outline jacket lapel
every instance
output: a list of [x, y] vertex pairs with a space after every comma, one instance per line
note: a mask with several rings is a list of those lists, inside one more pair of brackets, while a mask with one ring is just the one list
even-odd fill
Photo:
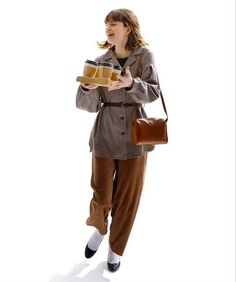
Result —
[[139, 54], [141, 54], [142, 50], [142, 47], [137, 47], [139, 48], [134, 49], [131, 54], [128, 58], [124, 66], [124, 68], [131, 65], [135, 62], [136, 62], [137, 58], [138, 53]]
[[113, 51], [113, 49], [112, 51], [111, 49], [106, 52], [108, 53], [105, 53], [103, 57], [104, 61], [111, 62], [115, 67], [115, 65], [119, 65], [119, 63]]

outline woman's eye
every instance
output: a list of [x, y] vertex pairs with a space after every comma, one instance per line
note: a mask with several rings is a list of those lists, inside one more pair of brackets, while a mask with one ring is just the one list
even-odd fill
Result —
[[106, 28], [113, 27], [117, 26], [117, 23], [113, 22], [108, 23], [106, 24]]

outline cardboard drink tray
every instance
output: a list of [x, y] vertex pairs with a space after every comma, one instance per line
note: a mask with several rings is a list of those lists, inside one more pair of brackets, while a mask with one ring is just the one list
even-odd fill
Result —
[[76, 81], [83, 83], [91, 84], [101, 86], [109, 87], [111, 82], [111, 80], [106, 78], [89, 77], [81, 76], [77, 76]]

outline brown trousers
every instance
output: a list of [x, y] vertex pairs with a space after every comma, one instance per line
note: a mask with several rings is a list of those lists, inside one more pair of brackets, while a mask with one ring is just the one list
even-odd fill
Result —
[[143, 186], [144, 180], [147, 157], [147, 153], [143, 154], [145, 155], [126, 160], [115, 160], [92, 156], [92, 169], [91, 186], [94, 190], [92, 199], [90, 205], [90, 215], [86, 222], [89, 225], [96, 227], [101, 234], [106, 234], [108, 225], [108, 216], [111, 211], [111, 218], [109, 243], [112, 250], [119, 255], [122, 255], [124, 251], [132, 228], [139, 204]]

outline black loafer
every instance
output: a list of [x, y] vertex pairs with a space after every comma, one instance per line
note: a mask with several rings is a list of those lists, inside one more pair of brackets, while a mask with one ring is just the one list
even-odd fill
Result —
[[108, 269], [110, 272], [115, 272], [119, 269], [120, 265], [120, 262], [116, 263], [107, 263]]
[[90, 258], [95, 254], [97, 250], [95, 250], [95, 251], [90, 249], [88, 246], [88, 245], [87, 243], [85, 250], [85, 256], [86, 258]]

